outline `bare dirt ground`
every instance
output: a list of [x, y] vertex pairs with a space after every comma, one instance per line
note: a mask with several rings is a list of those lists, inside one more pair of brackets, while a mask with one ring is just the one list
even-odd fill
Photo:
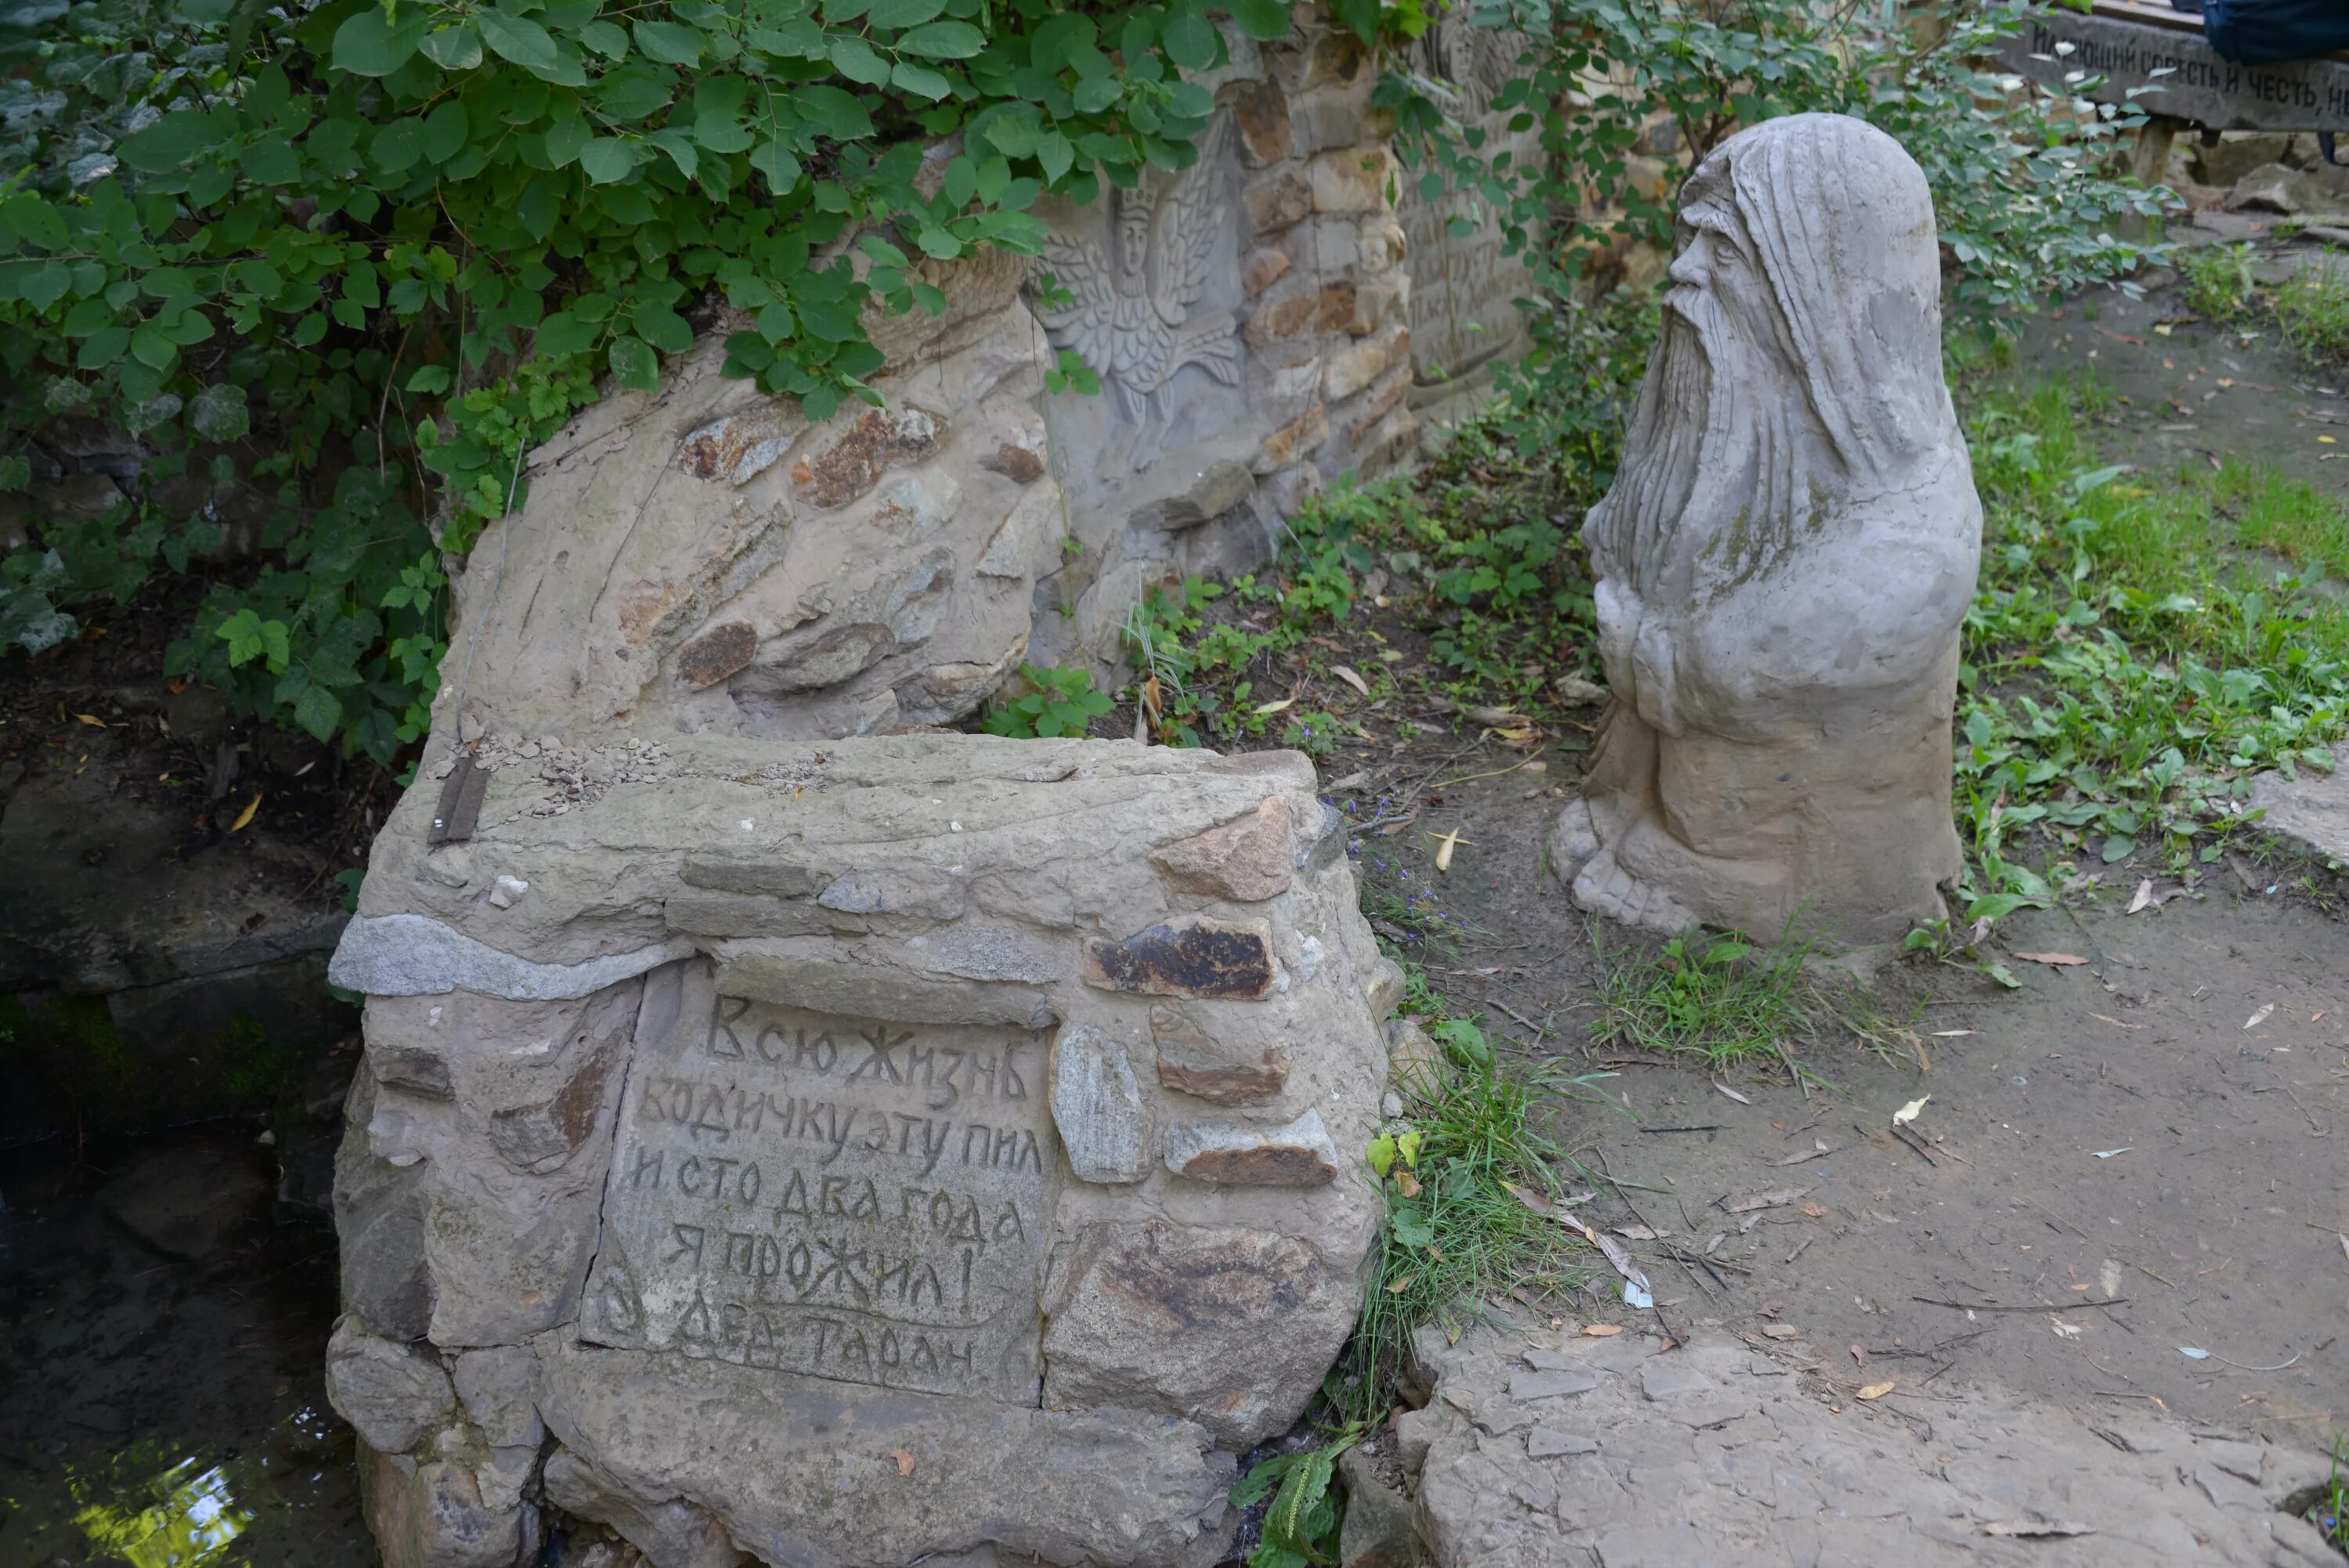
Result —
[[[2341, 920], [2293, 888], [2287, 864], [2210, 879], [2209, 893], [2120, 915], [2134, 878], [2123, 874], [2108, 908], [2022, 913], [2002, 934], [2009, 950], [2085, 959], [2057, 966], [2016, 959], [2020, 993], [1948, 965], [1894, 965], [1878, 976], [1881, 1006], [1909, 1037], [1879, 1051], [1830, 1027], [1795, 1053], [1816, 1084], [1799, 1088], [1782, 1072], [1733, 1072], [1715, 1081], [1702, 1064], [1631, 1061], [1592, 1034], [1599, 968], [1653, 946], [1621, 932], [1594, 931], [1537, 861], [1540, 838], [1565, 787], [1528, 794], [1522, 772], [1451, 787], [1410, 833], [1365, 844], [1364, 874], [1376, 886], [1431, 885], [1462, 934], [1423, 957], [1433, 981], [1528, 1057], [1613, 1074], [1564, 1118], [1561, 1133], [1595, 1173], [1592, 1222], [1651, 1228], [1668, 1240], [1633, 1244], [1650, 1259], [1665, 1322], [1707, 1320], [1775, 1343], [1794, 1328], [1816, 1359], [1849, 1375], [1982, 1378], [2068, 1403], [2154, 1401], [2179, 1415], [2326, 1447], [2349, 1411], [2349, 1209], [2342, 1140], [2349, 1130], [2349, 951]], [[1438, 876], [1428, 835], [1458, 827], [1470, 845]], [[1893, 1136], [1891, 1113], [1927, 1094], [1912, 1140]], [[1786, 1202], [1732, 1213], [1725, 1202], [1802, 1188]]]

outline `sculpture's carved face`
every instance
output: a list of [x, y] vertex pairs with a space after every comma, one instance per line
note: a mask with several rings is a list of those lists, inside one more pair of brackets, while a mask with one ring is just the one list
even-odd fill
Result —
[[1112, 224], [1116, 267], [1122, 282], [1137, 286], [1142, 283], [1148, 244], [1151, 211], [1132, 193], [1114, 191], [1115, 201]]
[[1707, 357], [1719, 370], [1727, 370], [1754, 349], [1776, 346], [1775, 306], [1751, 237], [1737, 211], [1727, 160], [1716, 155], [1701, 167], [1684, 190], [1682, 207], [1676, 220], [1677, 253], [1668, 274], [1674, 286], [1668, 294], [1666, 305], [1695, 329]]

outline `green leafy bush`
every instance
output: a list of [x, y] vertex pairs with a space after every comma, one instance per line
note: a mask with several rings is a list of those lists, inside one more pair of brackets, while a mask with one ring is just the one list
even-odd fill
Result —
[[1017, 674], [1030, 689], [1023, 695], [993, 707], [983, 726], [988, 734], [1020, 738], [1084, 736], [1092, 719], [1109, 712], [1112, 705], [1108, 696], [1093, 690], [1092, 675], [1084, 669], [1022, 665]]
[[[945, 304], [922, 268], [990, 246], [1032, 253], [1043, 232], [1030, 206], [1047, 189], [1076, 200], [1192, 160], [1214, 97], [1181, 76], [1223, 63], [1227, 46], [1200, 0], [1071, 6], [1055, 0], [668, 0], [623, 7], [592, 0], [342, 0], [272, 9], [253, 0], [21, 0], [0, 26], [0, 358], [16, 387], [0, 457], [23, 458], [47, 420], [96, 415], [148, 444], [147, 481], [192, 478], [215, 497], [254, 488], [271, 511], [259, 572], [206, 566], [219, 542], [210, 523], [140, 503], [85, 525], [36, 518], [42, 548], [13, 556], [0, 577], [0, 638], [35, 651], [72, 634], [76, 600], [135, 593], [152, 571], [203, 573], [214, 585], [171, 665], [221, 682], [245, 703], [384, 759], [424, 725], [446, 619], [440, 565], [520, 500], [523, 456], [607, 383], [645, 391], [722, 303], [750, 322], [728, 339], [726, 369], [825, 418], [846, 398], [874, 400], [872, 315]], [[1286, 35], [1290, 14], [1279, 0], [1235, 0], [1237, 26], [1258, 38]], [[1392, 21], [1358, 5], [1346, 12], [1370, 36]], [[9, 462], [0, 486], [31, 482], [31, 465]]]

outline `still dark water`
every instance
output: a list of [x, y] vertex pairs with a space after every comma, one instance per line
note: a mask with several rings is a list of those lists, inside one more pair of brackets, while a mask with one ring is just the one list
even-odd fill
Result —
[[349, 1432], [324, 1401], [321, 1359], [337, 1306], [334, 1233], [314, 1209], [279, 1202], [278, 1162], [247, 1125], [76, 1150], [55, 1143], [0, 1153], [0, 1568], [366, 1568], [376, 1560], [360, 1519]]

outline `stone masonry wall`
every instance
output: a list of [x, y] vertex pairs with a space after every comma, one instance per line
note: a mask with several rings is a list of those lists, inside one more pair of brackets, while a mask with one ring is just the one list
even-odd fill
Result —
[[[811, 425], [793, 402], [719, 376], [727, 320], [671, 365], [660, 394], [614, 393], [530, 456], [528, 500], [477, 546], [458, 586], [459, 617], [435, 721], [440, 733], [534, 732], [586, 725], [786, 739], [828, 738], [954, 722], [975, 711], [1025, 661], [1113, 668], [1128, 614], [1150, 584], [1250, 568], [1269, 558], [1284, 519], [1333, 478], [1391, 469], [1413, 452], [1411, 284], [1385, 125], [1368, 105], [1377, 71], [1359, 49], [1303, 7], [1288, 39], [1264, 46], [1230, 29], [1231, 64], [1204, 79], [1219, 99], [1198, 164], [1078, 209], [1046, 203], [1052, 239], [1040, 259], [994, 253], [927, 270], [950, 301], [946, 315], [867, 318], [888, 365], [872, 381], [887, 401]], [[1043, 378], [1062, 348], [1076, 348], [1102, 377], [1099, 396], [1048, 395]]]
[[1353, 1326], [1381, 1205], [1361, 1165], [1388, 1078], [1381, 1021], [1402, 991], [1361, 915], [1342, 842], [1306, 758], [937, 734], [824, 743], [492, 737], [468, 756], [444, 738], [378, 840], [332, 976], [367, 997], [364, 1063], [351, 1092], [336, 1190], [346, 1314], [329, 1350], [329, 1398], [360, 1434], [368, 1515], [388, 1568], [509, 1568], [533, 1553], [545, 1506], [616, 1529], [660, 1568], [1047, 1561], [1206, 1568], [1229, 1541], [1235, 1458], [1297, 1419]]

